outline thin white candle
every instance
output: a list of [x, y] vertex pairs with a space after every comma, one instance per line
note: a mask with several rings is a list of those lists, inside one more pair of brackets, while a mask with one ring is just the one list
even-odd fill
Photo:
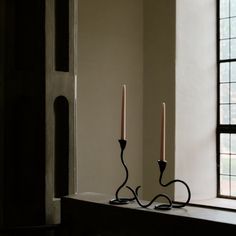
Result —
[[162, 108], [161, 123], [161, 135], [160, 139], [161, 137], [160, 152], [160, 160], [165, 161], [165, 143], [166, 129], [165, 131], [166, 127], [165, 128], [166, 124], [166, 107], [164, 101], [162, 104]]
[[121, 118], [121, 140], [126, 140], [126, 85], [123, 85], [122, 88], [122, 103]]

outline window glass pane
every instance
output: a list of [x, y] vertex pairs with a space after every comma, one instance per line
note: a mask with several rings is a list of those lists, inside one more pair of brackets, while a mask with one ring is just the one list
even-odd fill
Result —
[[230, 42], [230, 57], [231, 59], [235, 59], [236, 57], [236, 39], [231, 39]]
[[231, 112], [230, 116], [231, 124], [236, 124], [236, 105], [234, 104], [235, 105], [231, 105], [230, 112]]
[[236, 175], [236, 156], [234, 155], [232, 155], [231, 158], [231, 175]]
[[232, 196], [236, 197], [236, 177], [234, 176], [232, 176], [231, 179], [231, 196]]
[[[231, 134], [231, 154], [236, 154], [236, 134]], [[233, 155], [232, 158], [235, 157], [236, 159], [236, 156]]]
[[229, 85], [228, 83], [226, 84], [221, 84], [220, 87], [220, 103], [229, 103]]
[[231, 156], [227, 155], [220, 155], [220, 174], [224, 174], [228, 175], [230, 174], [229, 169], [230, 165], [229, 164], [229, 157]]
[[[229, 19], [224, 19], [220, 20], [220, 39], [228, 39], [229, 37]], [[232, 31], [231, 34], [232, 36]]]
[[229, 17], [229, 0], [220, 0], [220, 18]]
[[220, 43], [220, 59], [229, 59], [229, 40], [221, 40]]
[[[230, 65], [231, 63], [231, 68], [230, 73], [231, 71], [230, 75], [230, 78], [231, 82], [236, 82], [236, 62], [231, 62]], [[225, 70], [228, 68], [223, 68]], [[225, 74], [224, 76], [226, 76]]]
[[220, 105], [220, 123], [223, 124], [229, 124], [229, 105]]
[[[221, 63], [220, 66], [220, 82], [229, 82], [229, 63]], [[234, 72], [236, 77], [236, 63], [232, 66], [230, 67], [234, 67]], [[232, 68], [231, 70], [231, 77], [232, 75]]]
[[229, 186], [230, 188], [229, 182], [230, 184], [229, 176], [227, 176], [221, 175], [220, 178], [220, 194], [224, 195], [228, 195], [230, 194], [230, 190]]
[[230, 16], [236, 16], [236, 0], [230, 0]]
[[224, 154], [228, 153], [229, 155], [230, 151], [229, 148], [230, 134], [220, 134], [220, 153], [224, 153]]
[[231, 33], [230, 37], [232, 38], [235, 38], [236, 36], [236, 17], [232, 18], [230, 20], [230, 35]]
[[236, 83], [231, 83], [230, 90], [230, 97], [231, 95], [230, 99], [231, 104], [232, 103], [236, 103]]

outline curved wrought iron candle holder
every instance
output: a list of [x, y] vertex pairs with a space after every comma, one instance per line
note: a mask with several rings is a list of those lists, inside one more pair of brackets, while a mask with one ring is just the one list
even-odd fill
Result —
[[135, 193], [138, 193], [133, 190], [133, 189], [128, 186], [125, 186], [133, 193], [134, 197], [139, 205], [144, 208], [147, 208], [148, 207], [159, 198], [162, 197], [168, 200], [169, 204], [163, 204], [157, 205], [156, 204], [155, 209], [159, 209], [168, 210], [172, 208], [172, 202], [169, 197], [165, 194], [159, 194], [154, 197], [149, 203], [145, 204], [141, 203], [141, 202], [138, 198], [137, 194]]
[[[188, 194], [188, 196], [186, 202], [185, 202], [178, 204], [173, 204], [172, 207], [175, 208], [180, 208], [186, 206], [189, 202], [191, 198], [191, 192], [189, 187], [186, 182], [185, 182], [182, 180], [176, 179], [171, 181], [166, 184], [163, 184], [162, 181], [162, 177], [167, 164], [167, 162], [166, 161], [158, 160], [159, 167], [160, 169], [160, 173], [159, 182], [161, 186], [166, 187], [174, 183], [178, 183], [177, 182], [181, 183], [186, 187]], [[171, 202], [174, 203], [174, 201]]]
[[154, 197], [149, 203], [145, 204], [141, 203], [139, 199], [138, 198], [138, 190], [139, 188], [135, 191], [131, 188], [128, 186], [127, 187], [133, 194], [137, 202], [140, 206], [145, 208], [150, 206], [154, 201], [160, 197], [166, 198], [169, 204], [163, 204], [157, 205], [154, 207], [155, 209], [168, 210], [172, 208], [180, 208], [186, 206], [189, 202], [191, 198], [191, 192], [189, 187], [184, 181], [177, 179], [171, 181], [166, 184], [163, 184], [162, 181], [163, 174], [165, 170], [167, 163], [166, 161], [158, 160], [158, 163], [160, 171], [159, 183], [162, 187], [166, 187], [174, 183], [179, 182], [183, 184], [186, 188], [188, 193], [188, 197], [186, 201], [187, 202], [177, 204], [169, 198], [169, 196], [165, 194], [159, 194]]
[[[116, 191], [115, 195], [115, 199], [110, 200], [109, 202], [110, 204], [114, 204], [118, 205], [127, 204], [131, 201], [134, 201], [135, 199], [135, 197], [131, 198], [120, 198], [119, 195], [120, 190], [125, 186], [128, 180], [129, 175], [127, 166], [126, 165], [124, 161], [123, 154], [124, 150], [126, 146], [127, 141], [122, 139], [119, 140], [121, 150], [121, 154], [120, 154], [122, 165], [124, 166], [125, 172], [126, 173], [124, 182], [120, 185]], [[134, 192], [136, 197], [137, 195], [138, 197], [138, 189], [142, 186], [138, 186]]]

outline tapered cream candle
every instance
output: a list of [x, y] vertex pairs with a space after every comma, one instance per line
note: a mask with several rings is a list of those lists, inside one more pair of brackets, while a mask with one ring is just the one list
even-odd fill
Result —
[[122, 88], [122, 103], [121, 118], [121, 140], [126, 140], [126, 85], [123, 85]]
[[162, 104], [162, 108], [161, 123], [161, 135], [160, 139], [161, 137], [160, 153], [160, 160], [165, 161], [165, 146], [166, 130], [166, 107], [164, 101]]

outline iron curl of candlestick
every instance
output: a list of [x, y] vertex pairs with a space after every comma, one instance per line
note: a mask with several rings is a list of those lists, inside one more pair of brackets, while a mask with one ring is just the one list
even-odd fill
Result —
[[[119, 193], [121, 189], [125, 186], [128, 180], [129, 174], [128, 169], [124, 161], [124, 157], [123, 156], [124, 150], [126, 146], [127, 142], [126, 140], [120, 139], [119, 141], [121, 150], [121, 154], [120, 155], [122, 164], [125, 170], [125, 178], [124, 182], [120, 185], [116, 191], [115, 196], [116, 197], [108, 202], [111, 204], [120, 205], [124, 204], [128, 204], [130, 202], [135, 200], [135, 197], [129, 198], [119, 197]], [[137, 186], [139, 187], [136, 187], [135, 192], [134, 190], [135, 196], [138, 196], [138, 191], [141, 186]]]
[[157, 194], [149, 203], [145, 204], [143, 204], [139, 199], [137, 193], [137, 191], [134, 191], [131, 187], [127, 186], [126, 186], [133, 194], [138, 204], [139, 205], [144, 208], [146, 208], [153, 204], [153, 202], [155, 202], [158, 198], [162, 197], [168, 200], [169, 204], [164, 204], [156, 205], [155, 208], [166, 210], [168, 210], [172, 208], [172, 202], [169, 197], [165, 194]]
[[184, 181], [177, 179], [171, 181], [165, 184], [163, 183], [162, 182], [163, 173], [164, 173], [167, 163], [166, 161], [158, 160], [159, 169], [160, 169], [159, 183], [162, 187], [166, 187], [174, 183], [176, 183], [178, 182], [183, 184], [186, 188], [188, 193], [188, 197], [186, 201], [186, 202], [176, 204], [176, 202], [172, 201], [167, 194], [157, 194], [149, 203], [145, 204], [141, 203], [141, 202], [138, 197], [138, 192], [139, 188], [134, 191], [131, 187], [127, 186], [126, 187], [133, 193], [134, 197], [139, 205], [144, 208], [149, 207], [154, 201], [160, 197], [166, 198], [169, 203], [170, 204], [160, 204], [155, 206], [154, 208], [157, 209], [165, 210], [169, 210], [172, 208], [181, 208], [187, 205], [189, 202], [191, 198], [191, 192], [189, 187]]

